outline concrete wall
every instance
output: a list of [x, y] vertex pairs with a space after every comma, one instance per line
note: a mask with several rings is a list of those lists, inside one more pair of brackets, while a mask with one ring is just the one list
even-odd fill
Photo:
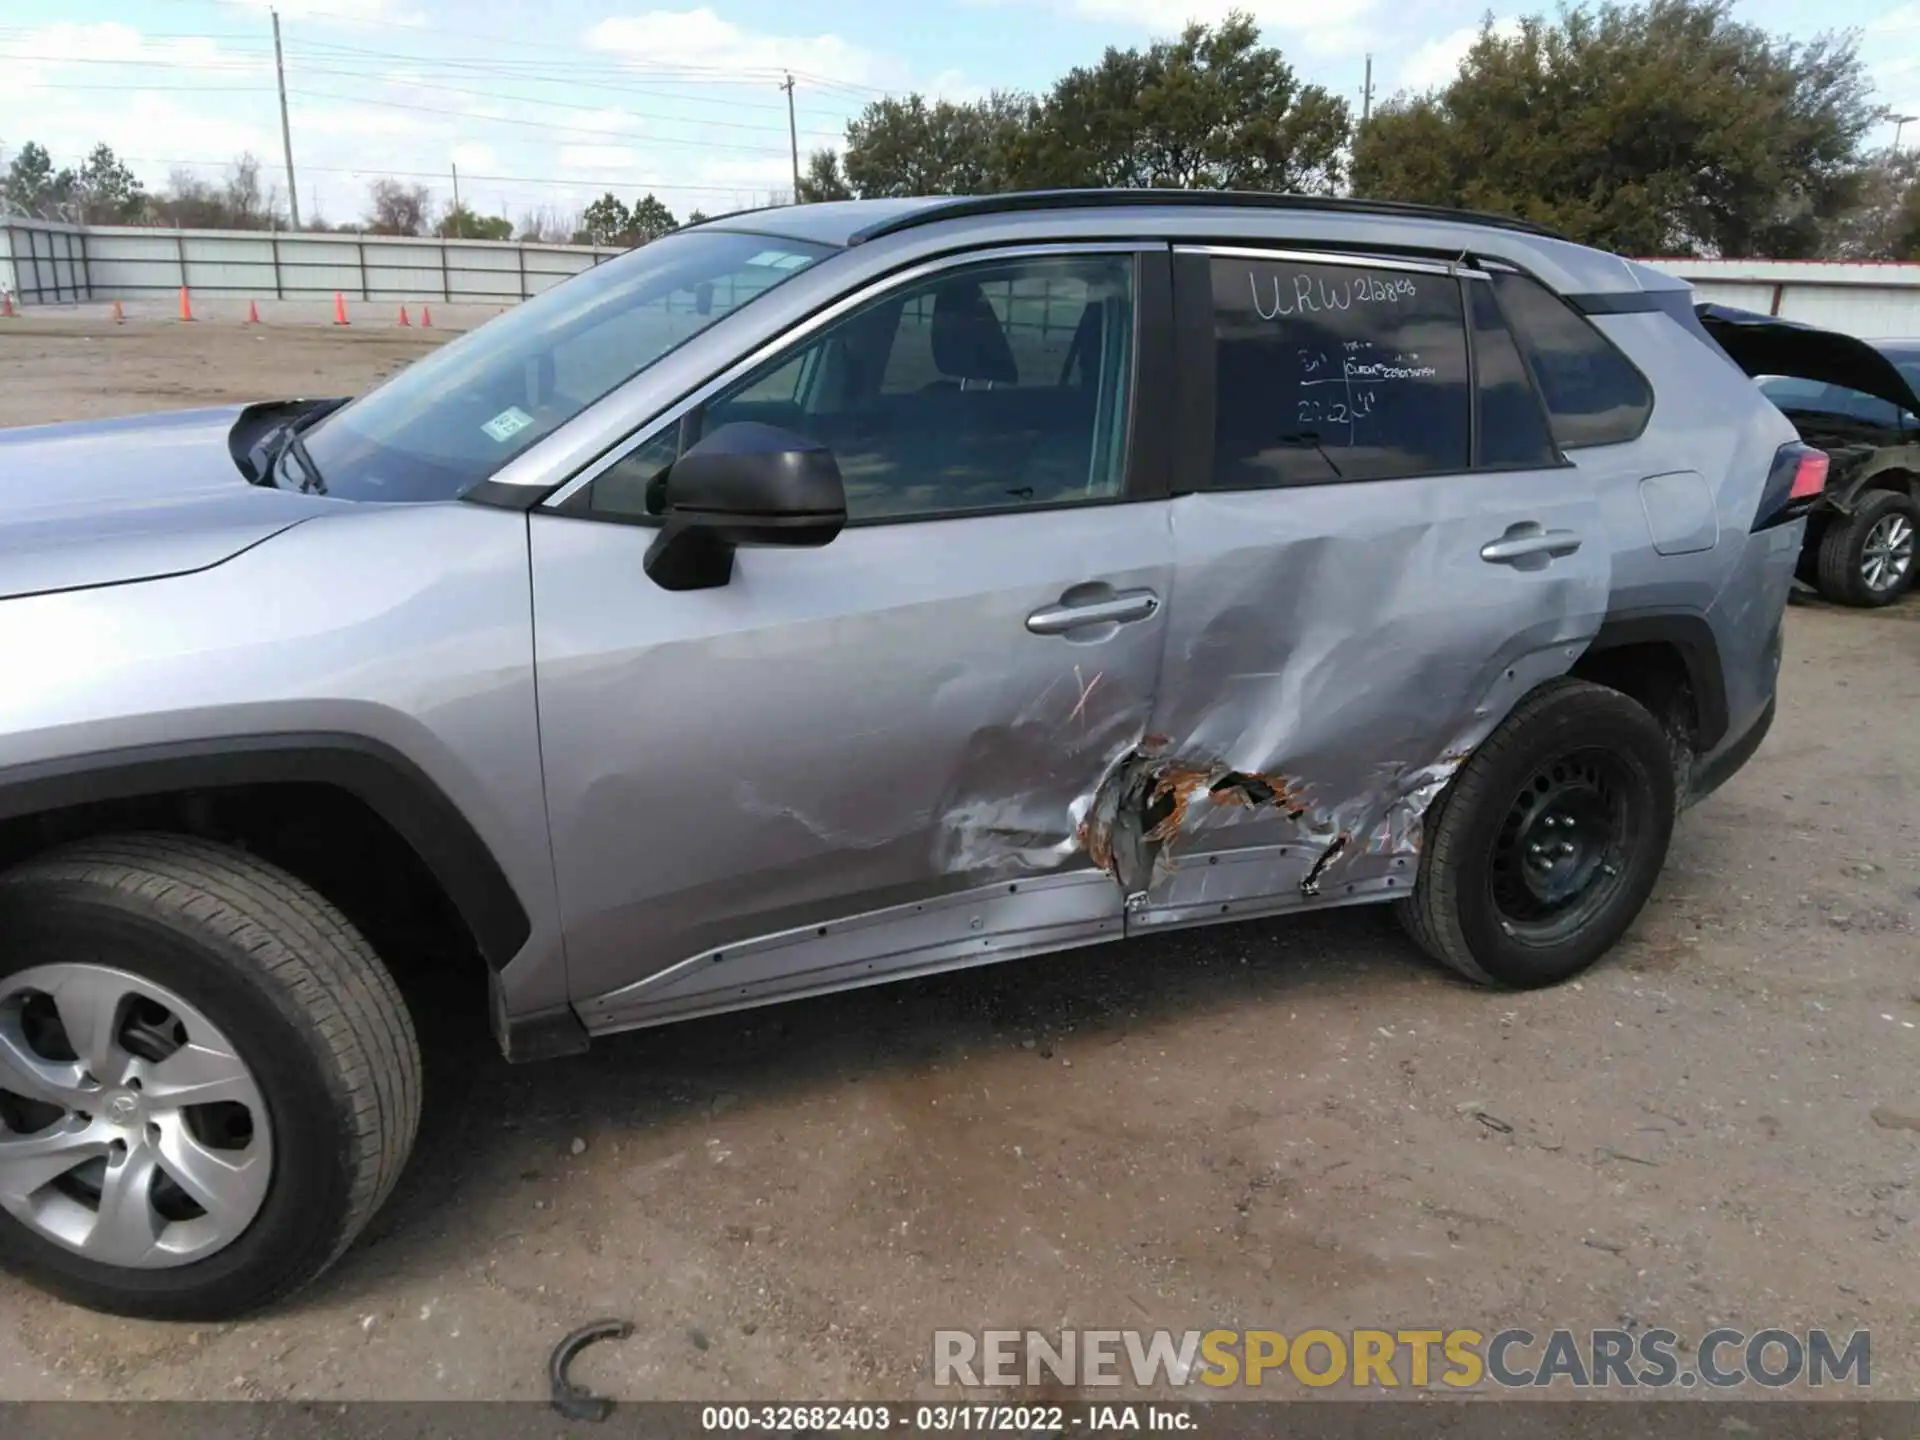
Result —
[[1693, 283], [1698, 301], [1720, 303], [1872, 339], [1920, 337], [1920, 263], [1891, 262], [1749, 261], [1654, 259], [1644, 263]]
[[0, 218], [0, 285], [22, 306], [117, 300], [132, 302], [174, 296], [184, 284], [196, 299], [329, 300], [336, 294], [362, 301], [512, 304], [621, 252], [617, 248], [347, 235], [79, 226]]

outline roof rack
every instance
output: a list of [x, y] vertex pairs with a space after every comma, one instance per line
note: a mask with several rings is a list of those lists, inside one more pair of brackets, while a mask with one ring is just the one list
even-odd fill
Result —
[[1117, 189], [1058, 189], [946, 198], [875, 223], [850, 235], [849, 246], [923, 225], [947, 220], [1007, 213], [1120, 206], [1176, 206], [1281, 210], [1462, 222], [1565, 240], [1571, 238], [1547, 227], [1513, 217], [1456, 208], [1404, 202], [1287, 194], [1272, 192], [1121, 188]]

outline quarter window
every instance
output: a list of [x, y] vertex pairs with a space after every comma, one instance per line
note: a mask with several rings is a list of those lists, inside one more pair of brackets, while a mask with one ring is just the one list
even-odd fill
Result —
[[1377, 480], [1464, 470], [1469, 467], [1470, 393], [1459, 283], [1451, 276], [1411, 271], [1218, 257], [1211, 261], [1216, 354], [1215, 487], [1249, 488], [1360, 479]]
[[777, 425], [831, 448], [845, 481], [850, 521], [900, 519], [1115, 499], [1123, 491], [1135, 324], [1133, 256], [1113, 255], [1031, 257], [949, 270], [871, 302], [727, 388], [669, 434], [655, 437], [593, 481], [588, 508], [597, 513], [636, 517], [662, 514], [671, 483], [668, 470], [679, 449], [725, 424], [748, 421]]
[[1512, 272], [1495, 271], [1493, 282], [1499, 304], [1540, 387], [1555, 441], [1564, 448], [1620, 443], [1635, 439], [1644, 431], [1654, 400], [1645, 378], [1595, 327], [1539, 282]]

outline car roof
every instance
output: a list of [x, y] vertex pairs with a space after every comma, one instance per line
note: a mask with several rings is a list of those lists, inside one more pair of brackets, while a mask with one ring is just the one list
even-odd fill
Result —
[[1431, 205], [1261, 192], [1168, 190], [1139, 188], [1029, 191], [977, 196], [904, 197], [768, 207], [716, 217], [700, 227], [766, 234], [845, 247], [921, 225], [968, 218], [1111, 208], [1178, 208], [1190, 211], [1305, 211], [1366, 216], [1445, 220], [1562, 239], [1555, 231], [1511, 217]]

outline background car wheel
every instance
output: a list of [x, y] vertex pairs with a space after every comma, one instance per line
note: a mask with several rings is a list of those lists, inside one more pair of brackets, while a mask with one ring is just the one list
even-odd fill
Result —
[[1853, 516], [1832, 516], [1819, 546], [1817, 589], [1830, 601], [1858, 607], [1878, 607], [1895, 601], [1913, 584], [1916, 554], [1916, 532], [1920, 530], [1920, 505], [1902, 491], [1871, 491], [1862, 496]]
[[0, 1261], [66, 1299], [99, 1310], [144, 1317], [208, 1321], [231, 1317], [280, 1299], [317, 1276], [345, 1250], [393, 1187], [415, 1136], [420, 1104], [420, 1060], [411, 1023], [390, 976], [348, 920], [301, 881], [236, 849], [175, 836], [130, 836], [88, 842], [40, 857], [0, 876]]
[[1428, 813], [1421, 870], [1412, 897], [1395, 904], [1401, 922], [1425, 952], [1476, 982], [1528, 988], [1556, 984], [1586, 969], [1617, 942], [1645, 904], [1663, 864], [1675, 816], [1675, 781], [1668, 739], [1657, 721], [1638, 703], [1614, 690], [1566, 678], [1542, 687], [1526, 698], [1469, 759]]

